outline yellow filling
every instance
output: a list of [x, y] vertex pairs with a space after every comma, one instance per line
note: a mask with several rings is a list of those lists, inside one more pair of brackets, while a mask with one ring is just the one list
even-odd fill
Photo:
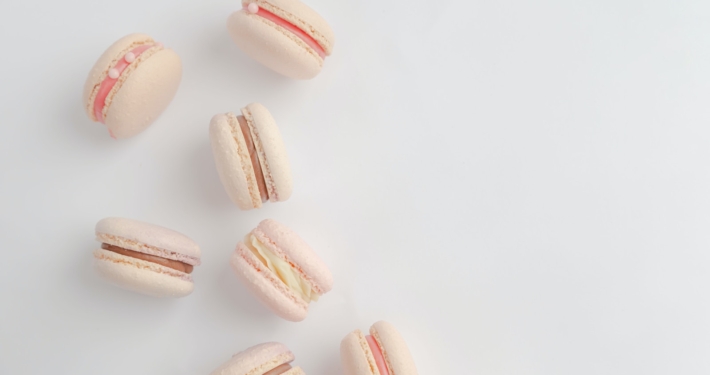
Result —
[[244, 239], [245, 244], [258, 259], [265, 265], [283, 282], [294, 292], [301, 296], [302, 299], [308, 303], [318, 300], [319, 295], [288, 263], [280, 258], [265, 246], [250, 232]]

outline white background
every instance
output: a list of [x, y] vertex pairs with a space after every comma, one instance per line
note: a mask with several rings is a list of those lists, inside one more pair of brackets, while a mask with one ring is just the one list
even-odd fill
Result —
[[[384, 318], [396, 325], [408, 342], [421, 374], [704, 374], [710, 373], [710, 197], [710, 110], [710, 2], [629, 0], [308, 1], [332, 24], [338, 41], [320, 76], [304, 83], [283, 78], [250, 60], [229, 40], [224, 20], [241, 5], [236, 1], [69, 0], [65, 1], [3, 1], [0, 7], [0, 231], [2, 251], [0, 286], [0, 374], [208, 374], [240, 349], [271, 339], [287, 343], [308, 375], [340, 375], [339, 342], [348, 332]], [[130, 140], [113, 141], [102, 125], [88, 121], [80, 102], [85, 76], [99, 55], [115, 40], [131, 32], [146, 32], [175, 50], [183, 58], [184, 74], [179, 92], [167, 111], [150, 129]], [[158, 300], [124, 291], [101, 281], [91, 269], [95, 222], [108, 215], [129, 217], [173, 228], [193, 238], [203, 249], [203, 264], [195, 269], [196, 292], [180, 300]], [[261, 306], [230, 272], [227, 259], [242, 236], [264, 218], [274, 218], [297, 230], [319, 253], [335, 275], [335, 289], [313, 305], [304, 323], [285, 322]], [[234, 111], [255, 100], [268, 106], [280, 126], [296, 181], [291, 200], [242, 213], [229, 200], [218, 180], [208, 140], [208, 122], [215, 113]]]

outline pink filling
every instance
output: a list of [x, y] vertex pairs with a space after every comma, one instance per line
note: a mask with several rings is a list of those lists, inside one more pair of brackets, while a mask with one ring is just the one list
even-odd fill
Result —
[[369, 335], [365, 337], [373, 355], [377, 366], [380, 373], [380, 375], [390, 375], [388, 370], [385, 362], [384, 357], [380, 348], [373, 336]]
[[[95, 116], [99, 122], [104, 123], [103, 110], [105, 106], [105, 101], [108, 95], [120, 77], [123, 72], [131, 63], [127, 62], [124, 55], [111, 69], [118, 71], [118, 78], [111, 78], [108, 74], [101, 84], [94, 102], [94, 112]], [[135, 57], [136, 60], [140, 54], [154, 46], [155, 45], [144, 45], [137, 47], [130, 51]]]
[[[325, 59], [326, 55], [325, 51], [317, 41], [298, 27], [286, 20], [260, 7], [259, 7], [256, 15], [260, 16], [269, 20], [286, 29], [294, 34], [315, 50], [322, 59]], [[249, 12], [247, 3], [243, 7], [245, 11]]]

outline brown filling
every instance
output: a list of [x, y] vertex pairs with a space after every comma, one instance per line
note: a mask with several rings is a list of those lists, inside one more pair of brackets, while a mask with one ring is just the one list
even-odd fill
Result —
[[237, 118], [245, 140], [250, 155], [258, 186], [259, 191], [261, 196], [262, 202], [266, 202], [269, 198], [263, 173], [258, 156], [252, 137], [250, 129], [246, 120], [242, 115], [236, 117]]
[[158, 264], [164, 266], [189, 274], [193, 271], [193, 266], [179, 261], [173, 260], [129, 250], [109, 244], [103, 243], [101, 247], [106, 250], [130, 257]]
[[262, 375], [280, 375], [291, 369], [292, 367], [289, 363], [285, 363], [269, 371]]

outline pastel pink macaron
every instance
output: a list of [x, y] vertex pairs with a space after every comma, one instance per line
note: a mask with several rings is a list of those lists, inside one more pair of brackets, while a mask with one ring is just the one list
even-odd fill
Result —
[[345, 375], [417, 375], [417, 371], [410, 352], [405, 342], [397, 330], [389, 322], [379, 321], [370, 327], [370, 335], [363, 334], [360, 330], [356, 330], [347, 335], [341, 342], [341, 359]]
[[90, 71], [84, 87], [83, 100], [86, 113], [91, 120], [105, 124], [113, 138], [127, 138], [136, 135], [151, 125], [167, 107], [176, 93], [181, 80], [182, 72], [181, 60], [176, 53], [144, 34], [131, 34], [118, 40], [103, 53]]
[[227, 21], [228, 30], [234, 42], [248, 55], [269, 68], [287, 77], [298, 79], [309, 79], [314, 77], [321, 71], [325, 58], [331, 54], [334, 42], [334, 34], [327, 22], [317, 13], [299, 0], [242, 0], [242, 9], [232, 14]]
[[102, 243], [101, 247], [94, 251], [94, 265], [98, 274], [112, 283], [127, 289], [149, 295], [164, 297], [181, 297], [189, 294], [195, 289], [191, 275], [194, 267], [200, 264], [200, 248], [194, 241], [178, 232], [159, 226], [125, 218], [105, 218], [98, 222], [95, 229], [97, 241]]
[[215, 115], [210, 122], [209, 132], [214, 158], [221, 182], [232, 201], [242, 210], [247, 210], [261, 207], [263, 202], [269, 201], [275, 202], [288, 200], [292, 192], [292, 178], [287, 154], [278, 127], [268, 110], [262, 104], [252, 103], [241, 110], [241, 114], [228, 113]]
[[292, 367], [290, 363], [295, 360], [294, 354], [283, 344], [274, 342], [270, 342], [257, 345], [236, 354], [229, 360], [210, 375], [303, 375], [306, 373], [299, 367]]
[[263, 221], [238, 244], [235, 251], [231, 257], [230, 264], [236, 274], [261, 301], [279, 316], [290, 321], [301, 321], [307, 316], [309, 304], [331, 290], [333, 282], [332, 274], [323, 262], [301, 237], [290, 229], [274, 220], [268, 219]]

